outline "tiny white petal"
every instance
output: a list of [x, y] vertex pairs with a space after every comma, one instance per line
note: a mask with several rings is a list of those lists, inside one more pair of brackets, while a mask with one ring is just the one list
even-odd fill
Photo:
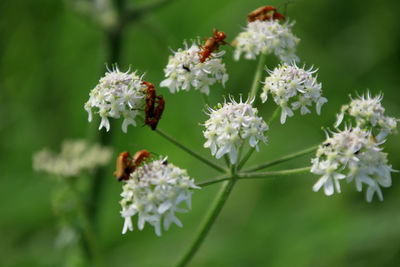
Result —
[[[345, 179], [349, 183], [355, 181], [356, 191], [362, 191], [363, 185], [367, 185], [366, 199], [369, 203], [371, 201], [375, 192], [380, 200], [384, 200], [380, 186], [387, 187], [391, 186], [391, 177], [390, 173], [394, 171], [387, 161], [387, 154], [383, 152], [379, 146], [381, 143], [374, 142], [371, 132], [365, 130], [357, 126], [355, 127], [345, 127], [344, 131], [335, 132], [331, 132], [332, 137], [327, 132], [327, 138], [318, 149], [316, 157], [312, 159], [312, 163], [311, 172], [318, 175], [322, 175], [321, 177], [313, 187], [313, 191], [318, 191], [323, 185], [326, 196], [333, 194], [335, 190], [340, 194], [340, 181]], [[339, 115], [339, 121], [341, 120]]]
[[362, 95], [357, 98], [351, 100], [351, 102], [347, 105], [342, 106], [342, 112], [338, 116], [338, 121], [336, 124], [337, 128], [345, 115], [348, 115], [355, 120], [356, 124], [360, 127], [371, 131], [376, 134], [375, 138], [378, 143], [382, 142], [389, 134], [397, 133], [397, 125], [398, 119], [391, 117], [385, 116], [385, 110], [381, 103], [383, 96], [380, 94], [372, 98], [368, 91], [366, 95]]
[[125, 222], [123, 232], [126, 232], [131, 226], [131, 218], [136, 215], [138, 216], [137, 223], [139, 230], [142, 230], [147, 223], [154, 227], [155, 232], [159, 237], [162, 233], [161, 222], [163, 220], [164, 229], [167, 230], [172, 222], [181, 227], [183, 225], [175, 215], [175, 212], [183, 212], [188, 210], [182, 208], [182, 202], [186, 203], [189, 209], [191, 208], [191, 201], [192, 189], [200, 189], [195, 184], [193, 179], [187, 176], [186, 171], [166, 162], [167, 157], [161, 159], [145, 162], [133, 172], [130, 179], [124, 182], [121, 202], [122, 210], [121, 215], [125, 218]]
[[327, 180], [326, 177], [321, 177], [314, 185], [312, 189], [313, 189], [314, 193], [315, 192], [319, 191], [321, 187], [325, 184], [326, 180]]
[[324, 193], [328, 196], [332, 195], [334, 193], [334, 189], [333, 184], [331, 179], [328, 179], [324, 185]]
[[100, 80], [97, 86], [91, 90], [89, 99], [85, 104], [85, 109], [89, 115], [88, 122], [92, 121], [92, 108], [102, 119], [99, 129], [105, 127], [108, 132], [110, 129], [110, 125], [109, 118], [119, 119], [122, 115], [124, 117], [124, 121], [122, 125], [122, 129], [125, 133], [129, 124], [135, 125], [136, 110], [142, 110], [145, 105], [145, 100], [146, 88], [141, 84], [141, 79], [135, 72], [130, 73], [129, 69], [127, 72], [120, 72], [118, 68], [114, 67], [113, 69], [108, 71]]
[[200, 58], [201, 48], [197, 43], [193, 43], [189, 48], [185, 43], [186, 49], [180, 49], [171, 56], [170, 57], [167, 65], [164, 70], [166, 79], [161, 82], [159, 86], [169, 88], [170, 92], [173, 93], [181, 91], [189, 91], [192, 86], [195, 90], [199, 90], [208, 96], [210, 90], [210, 86], [218, 82], [224, 86], [226, 81], [228, 80], [228, 75], [226, 72], [225, 66], [222, 62], [223, 51], [217, 52], [212, 52], [210, 57], [203, 62], [200, 62], [201, 56]]
[[295, 23], [288, 23], [280, 24], [278, 20], [269, 20], [263, 21], [257, 20], [252, 22], [249, 22], [245, 30], [238, 35], [235, 40], [235, 44], [234, 59], [238, 61], [242, 53], [244, 53], [246, 59], [255, 59], [257, 55], [262, 53], [265, 54], [274, 53], [282, 61], [288, 62], [294, 60], [298, 61], [298, 57], [295, 54], [296, 46], [299, 41], [300, 40], [291, 33], [291, 28]]
[[316, 71], [311, 68], [307, 70], [303, 67], [299, 68], [293, 60], [291, 63], [285, 63], [280, 65], [273, 70], [267, 70], [268, 75], [265, 79], [263, 90], [260, 96], [263, 103], [267, 100], [267, 94], [271, 94], [274, 101], [281, 109], [281, 124], [285, 124], [287, 116], [291, 117], [294, 114], [292, 110], [296, 110], [300, 109], [300, 113], [303, 115], [311, 113], [309, 107], [315, 102], [317, 115], [319, 115], [321, 110], [322, 105], [328, 101], [326, 98], [322, 97], [322, 88], [321, 83], [318, 83], [316, 79]]
[[341, 113], [337, 115], [337, 119], [336, 123], [334, 127], [336, 128], [340, 126], [339, 125], [342, 123], [344, 117], [344, 113]]
[[126, 217], [124, 222], [123, 231], [122, 229], [122, 234], [125, 234], [129, 228], [130, 231], [133, 231], [133, 227], [131, 219], [131, 217]]
[[211, 150], [211, 154], [216, 156], [217, 160], [227, 153], [229, 156], [232, 164], [237, 164], [237, 152], [240, 145], [242, 145], [244, 140], [248, 139], [250, 146], [254, 147], [259, 151], [258, 144], [260, 140], [266, 143], [267, 139], [264, 134], [268, 129], [268, 125], [261, 119], [263, 118], [257, 116], [257, 110], [251, 106], [254, 99], [247, 99], [244, 103], [242, 99], [237, 103], [231, 96], [230, 98], [231, 102], [224, 102], [224, 104], [218, 104], [218, 109], [214, 110], [210, 108], [208, 114], [210, 117], [205, 123], [206, 130], [202, 132], [204, 136], [208, 140], [204, 143], [204, 147], [209, 147]]
[[170, 209], [170, 208], [172, 205], [173, 204], [169, 202], [165, 202], [161, 204], [158, 208], [158, 213], [162, 214], [169, 209]]

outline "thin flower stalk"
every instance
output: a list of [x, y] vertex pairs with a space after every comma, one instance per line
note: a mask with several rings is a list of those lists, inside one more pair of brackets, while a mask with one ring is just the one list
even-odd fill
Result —
[[[237, 168], [238, 171], [241, 170], [251, 156], [254, 152], [255, 148], [253, 147], [251, 147], [243, 158], [240, 162]], [[271, 125], [277, 116], [280, 110], [279, 106], [278, 108], [275, 109], [274, 113], [273, 113], [268, 121], [267, 125]]]
[[[238, 180], [256, 179], [271, 178], [278, 176], [285, 176], [301, 174], [307, 173], [310, 171], [311, 167], [303, 167], [299, 168], [291, 169], [275, 171], [261, 172], [249, 172], [237, 173], [235, 179]], [[206, 186], [211, 185], [225, 181], [229, 181], [233, 178], [231, 176], [225, 175], [226, 176], [221, 176], [201, 182], [197, 183], [196, 185], [201, 187], [203, 188]]]
[[250, 98], [252, 98], [256, 97], [259, 86], [260, 88], [260, 83], [262, 76], [263, 71], [265, 67], [266, 57], [266, 55], [265, 54], [261, 54], [259, 60], [256, 70], [252, 85], [250, 92]]
[[103, 262], [94, 230], [93, 230], [91, 222], [89, 218], [87, 210], [79, 195], [74, 186], [72, 180], [66, 180], [70, 191], [75, 203], [83, 231], [84, 237], [87, 245], [89, 249], [91, 255], [96, 266], [103, 266]]
[[238, 151], [243, 144], [248, 142], [251, 147], [255, 147], [258, 152], [259, 148], [258, 144], [262, 142], [266, 143], [267, 139], [265, 133], [268, 129], [267, 125], [264, 121], [258, 114], [258, 110], [252, 106], [253, 100], [247, 99], [244, 103], [240, 97], [240, 102], [236, 102], [231, 96], [228, 103], [226, 100], [223, 104], [219, 103], [215, 109], [208, 107], [208, 114], [210, 118], [206, 121], [204, 125], [206, 129], [203, 131], [203, 135], [207, 140], [203, 147], [210, 148], [211, 154], [218, 159], [227, 154], [228, 154], [231, 164], [236, 164], [238, 160]]
[[213, 204], [208, 213], [204, 219], [198, 231], [194, 240], [191, 244], [186, 252], [177, 265], [179, 267], [186, 266], [195, 254], [204, 240], [215, 221], [225, 203], [233, 188], [236, 182], [236, 175], [232, 173], [230, 180], [225, 182], [222, 186]]
[[318, 146], [315, 146], [308, 148], [282, 157], [256, 166], [250, 168], [244, 171], [247, 172], [252, 172], [264, 169], [281, 163], [297, 158], [312, 152], [317, 151], [315, 150], [319, 147]]
[[221, 167], [210, 160], [204, 157], [191, 149], [180, 143], [180, 142], [166, 134], [166, 133], [158, 129], [156, 129], [155, 132], [156, 132], [161, 136], [167, 140], [183, 150], [194, 157], [206, 164], [212, 168], [222, 173], [224, 173], [227, 171], [222, 167]]

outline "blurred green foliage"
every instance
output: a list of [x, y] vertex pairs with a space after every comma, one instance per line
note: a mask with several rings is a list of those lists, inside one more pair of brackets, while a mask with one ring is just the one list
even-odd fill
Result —
[[[64, 138], [94, 138], [98, 124], [88, 124], [83, 104], [105, 70], [104, 63], [111, 64], [105, 34], [95, 25], [76, 13], [65, 1], [47, 0], [0, 0], [0, 217], [0, 266], [65, 266], [65, 251], [56, 248], [55, 243], [59, 231], [58, 220], [52, 209], [51, 199], [58, 186], [56, 181], [32, 171], [32, 154], [45, 146], [57, 151]], [[364, 195], [355, 191], [353, 185], [346, 186], [341, 195], [327, 197], [321, 192], [313, 193], [311, 188], [318, 177], [311, 175], [239, 182], [204, 243], [192, 261], [190, 266], [400, 266], [400, 193], [399, 174], [394, 173], [392, 187], [384, 190], [385, 202], [366, 203]], [[331, 126], [341, 105], [348, 102], [348, 94], [363, 93], [368, 87], [372, 93], [384, 92], [384, 104], [388, 115], [399, 117], [400, 111], [399, 93], [400, 25], [398, 15], [399, 1], [357, 0], [297, 0], [287, 5], [287, 16], [296, 21], [293, 31], [301, 40], [297, 53], [305, 64], [319, 67], [319, 80], [323, 85], [324, 94], [330, 101], [323, 106], [321, 117], [314, 114], [289, 118], [284, 127], [276, 122], [268, 132], [269, 144], [249, 161], [259, 163], [320, 143], [325, 138], [320, 126]], [[146, 79], [157, 85], [163, 78], [163, 70], [171, 50], [181, 47], [184, 39], [209, 36], [214, 26], [225, 31], [230, 41], [245, 26], [247, 13], [263, 4], [282, 5], [280, 1], [240, 0], [215, 1], [211, 0], [175, 0], [161, 9], [147, 14], [124, 29], [120, 65], [122, 71], [130, 67], [146, 73]], [[191, 241], [202, 217], [210, 205], [219, 185], [211, 186], [193, 194], [193, 211], [182, 215], [183, 228], [173, 227], [159, 239], [150, 227], [121, 236], [123, 221], [119, 214], [120, 186], [112, 175], [114, 161], [106, 170], [108, 178], [101, 193], [98, 225], [100, 245], [108, 266], [171, 266], [177, 261]], [[166, 109], [159, 127], [205, 156], [211, 157], [209, 151], [203, 148], [202, 123], [206, 118], [201, 93], [192, 91], [172, 95], [163, 87], [162, 92], [166, 100]], [[125, 150], [135, 151], [143, 148], [168, 156], [170, 161], [183, 168], [199, 181], [214, 177], [216, 173], [161, 138], [146, 127], [129, 128], [128, 134], [122, 134], [119, 120], [113, 127], [112, 147], [116, 153]], [[210, 97], [212, 104], [223, 101], [222, 95], [247, 95], [257, 62], [244, 60], [233, 62], [233, 47], [226, 47], [226, 63], [230, 78], [225, 88], [214, 86]], [[383, 145], [394, 168], [400, 170], [400, 136], [393, 136]], [[275, 168], [280, 169], [307, 166], [311, 157], [307, 156]], [[266, 119], [275, 107], [270, 99], [259, 111]], [[266, 64], [272, 68], [277, 60], [270, 56]], [[78, 266], [86, 263], [69, 259]]]

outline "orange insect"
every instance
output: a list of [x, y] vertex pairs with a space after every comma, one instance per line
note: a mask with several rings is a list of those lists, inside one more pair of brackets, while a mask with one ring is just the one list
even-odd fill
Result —
[[155, 130], [163, 112], [165, 105], [165, 101], [161, 95], [160, 95], [158, 96], [157, 97], [157, 101], [158, 105], [157, 106], [154, 110], [153, 114], [154, 116], [146, 122], [146, 121], [144, 122], [152, 128], [152, 130]]
[[[145, 118], [145, 124], [150, 126], [153, 130], [155, 130], [163, 112], [165, 105], [165, 101], [161, 95], [156, 96], [156, 91], [153, 84], [149, 82], [144, 81], [141, 83], [147, 85], [146, 97]], [[157, 107], [155, 106], [157, 103]]]
[[144, 84], [147, 86], [146, 97], [146, 105], [145, 109], [146, 119], [149, 117], [153, 117], [155, 101], [156, 97], [156, 91], [153, 84], [149, 82], [145, 81], [143, 81], [142, 84]]
[[132, 162], [133, 168], [132, 173], [138, 167], [140, 166], [141, 162], [148, 160], [146, 159], [152, 156], [151, 155], [147, 150], [141, 150], [137, 152], [136, 152], [132, 159], [131, 164]]
[[128, 180], [132, 171], [131, 161], [129, 159], [130, 155], [129, 152], [121, 152], [117, 158], [116, 167], [116, 171], [114, 172], [114, 176], [116, 176], [117, 180], [120, 181], [124, 180]]
[[129, 180], [130, 176], [130, 174], [136, 170], [140, 165], [140, 164], [148, 158], [151, 157], [150, 153], [146, 150], [141, 150], [137, 152], [136, 152], [132, 159], [130, 159], [130, 153], [128, 152], [124, 152], [120, 153], [117, 159], [116, 167], [116, 171], [114, 172], [114, 176], [116, 176], [117, 180], [120, 181], [125, 180], [123, 181]]
[[226, 34], [222, 31], [218, 31], [214, 28], [213, 32], [213, 36], [207, 39], [207, 36], [205, 39], [205, 43], [204, 47], [200, 47], [204, 50], [200, 52], [201, 59], [200, 60], [201, 63], [204, 63], [206, 59], [210, 57], [211, 53], [217, 50], [218, 50], [219, 46], [227, 44], [224, 40], [226, 38]]
[[253, 11], [248, 14], [248, 22], [252, 22], [256, 20], [264, 21], [273, 19], [274, 20], [285, 20], [285, 16], [278, 12], [276, 8], [273, 6], [263, 6]]

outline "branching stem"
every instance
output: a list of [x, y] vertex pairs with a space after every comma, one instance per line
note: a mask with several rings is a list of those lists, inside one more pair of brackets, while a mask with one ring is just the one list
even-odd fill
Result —
[[206, 216], [202, 222], [200, 227], [193, 241], [186, 252], [181, 259], [177, 265], [177, 266], [182, 267], [187, 265], [197, 251], [204, 240], [215, 221], [226, 201], [232, 190], [232, 189], [236, 182], [237, 178], [236, 174], [233, 171], [230, 176], [229, 181], [226, 181], [222, 186], [211, 208]]
[[255, 97], [256, 97], [258, 89], [260, 85], [260, 81], [265, 67], [266, 55], [262, 54], [261, 53], [259, 60], [256, 71], [253, 81], [252, 86], [250, 92], [250, 97], [251, 99]]
[[218, 171], [222, 173], [226, 173], [227, 171], [222, 167], [221, 167], [210, 160], [204, 157], [193, 150], [182, 144], [178, 141], [172, 137], [168, 135], [164, 132], [159, 129], [156, 129], [155, 132], [156, 132], [164, 138], [175, 145], [194, 157], [211, 167]]
[[[251, 147], [243, 158], [238, 165], [237, 170], [240, 171], [251, 156], [254, 152], [255, 151], [255, 147]], [[273, 113], [268, 121], [267, 125], [270, 127], [273, 122], [277, 116], [277, 115], [279, 112], [280, 108], [278, 106]]]
[[282, 157], [275, 160], [273, 160], [269, 162], [263, 163], [259, 165], [252, 167], [244, 171], [247, 172], [252, 172], [267, 168], [281, 163], [287, 161], [291, 160], [295, 158], [299, 157], [312, 152], [316, 150], [318, 147], [319, 146], [315, 146], [308, 148]]
[[94, 232], [86, 209], [84, 204], [81, 199], [79, 194], [72, 183], [72, 181], [66, 181], [71, 193], [77, 209], [78, 214], [81, 224], [83, 231], [83, 235], [91, 255], [95, 266], [102, 266], [103, 261], [102, 260], [101, 254], [98, 247], [96, 237]]
[[[245, 172], [236, 174], [235, 180], [256, 179], [269, 178], [279, 176], [284, 176], [300, 174], [309, 172], [311, 168], [312, 167], [304, 167], [300, 168], [276, 171], [262, 172]], [[232, 180], [232, 177], [227, 175], [223, 175], [225, 176], [221, 176], [198, 183], [197, 185], [201, 187], [206, 187], [206, 186], [225, 181]]]

